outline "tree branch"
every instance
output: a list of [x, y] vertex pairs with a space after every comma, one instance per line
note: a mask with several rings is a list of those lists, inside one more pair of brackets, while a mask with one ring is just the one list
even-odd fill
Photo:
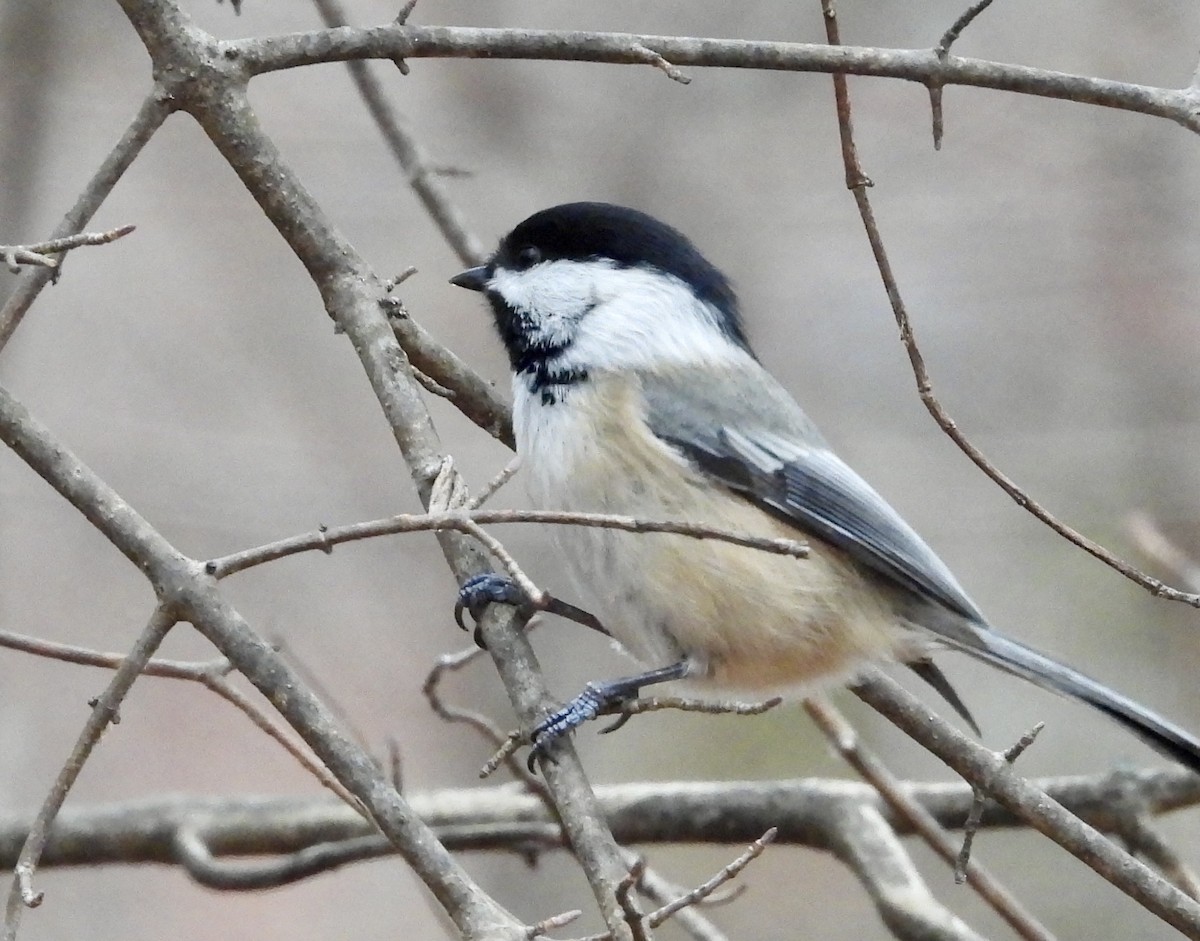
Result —
[[349, 791], [368, 808], [379, 829], [389, 838], [469, 938], [504, 937], [523, 941], [523, 928], [475, 884], [379, 771], [371, 757], [341, 732], [335, 718], [301, 679], [220, 595], [215, 581], [205, 573], [203, 565], [182, 555], [1, 387], [0, 390], [0, 438], [93, 524], [144, 573], [178, 619], [189, 621], [264, 694]]
[[[52, 238], [67, 237], [80, 231], [89, 221], [146, 144], [172, 111], [172, 103], [151, 94], [145, 100], [123, 135], [101, 164], [73, 206], [53, 232]], [[31, 268], [25, 272], [0, 311], [0, 351], [4, 348], [27, 311], [42, 290], [61, 270], [61, 266], [55, 269]]]
[[1147, 909], [1189, 937], [1200, 938], [1200, 905], [1141, 863], [1016, 774], [1003, 756], [983, 749], [931, 711], [889, 677], [874, 670], [851, 690], [971, 783], [977, 784], [997, 801], [1064, 848]]
[[[211, 853], [222, 857], [290, 855], [314, 846], [370, 836], [373, 826], [348, 806], [334, 798], [259, 796], [221, 797], [172, 795], [83, 807], [64, 807], [52, 826], [41, 862], [42, 868], [124, 863], [176, 863], [172, 840], [180, 829], [202, 821], [205, 843]], [[770, 826], [778, 827], [776, 843], [829, 851], [832, 821], [842, 803], [867, 806], [879, 812], [899, 836], [915, 835], [911, 821], [892, 810], [871, 785], [840, 779], [805, 778], [773, 781], [651, 781], [596, 786], [599, 805], [621, 844], [749, 844]], [[557, 821], [542, 799], [519, 784], [407, 793], [410, 809], [452, 849], [482, 851], [508, 849], [524, 839], [550, 848], [563, 845]], [[1113, 805], [1113, 787], [1131, 787], [1146, 798], [1143, 813], [1157, 815], [1200, 805], [1200, 777], [1180, 769], [1159, 768], [1027, 780], [1026, 784], [1103, 832], [1120, 834], [1125, 810]], [[974, 799], [968, 784], [904, 782], [904, 791], [946, 830], [960, 831]], [[0, 818], [0, 865], [14, 866], [33, 815], [10, 813]], [[990, 802], [980, 823], [984, 829], [1023, 828], [1026, 823], [1004, 806]]]
[[28, 833], [16, 863], [13, 883], [7, 899], [3, 934], [5, 941], [14, 941], [24, 907], [36, 907], [42, 903], [42, 893], [33, 890], [31, 880], [45, 846], [48, 830], [92, 751], [109, 725], [118, 722], [118, 710], [135, 681], [177, 620], [174, 610], [158, 606], [128, 655], [114, 674], [107, 688], [92, 704], [92, 712], [66, 762], [60, 771]]
[[368, 28], [341, 28], [231, 43], [251, 74], [326, 62], [360, 58], [460, 58], [583, 61], [644, 66], [648, 49], [677, 67], [709, 67], [849, 74], [902, 79], [925, 85], [962, 85], [1071, 101], [1166, 118], [1200, 133], [1200, 91], [1190, 87], [1174, 89], [1120, 82], [1029, 67], [953, 56], [940, 57], [935, 49], [912, 50], [746, 40], [571, 31], [401, 25], [391, 24]]

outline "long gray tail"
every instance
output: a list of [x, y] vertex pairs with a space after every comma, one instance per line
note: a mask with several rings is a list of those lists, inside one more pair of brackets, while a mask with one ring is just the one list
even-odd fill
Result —
[[940, 634], [952, 646], [1043, 688], [1087, 703], [1109, 716], [1160, 753], [1200, 773], [1200, 739], [1136, 702], [1081, 673], [986, 627], [972, 623], [965, 632], [961, 622], [951, 634]]

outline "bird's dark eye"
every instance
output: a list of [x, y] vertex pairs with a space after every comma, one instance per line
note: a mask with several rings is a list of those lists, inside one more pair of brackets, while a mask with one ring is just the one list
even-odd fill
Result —
[[517, 254], [516, 259], [518, 267], [523, 270], [531, 267], [539, 263], [542, 259], [542, 252], [536, 247], [531, 245], [523, 247]]

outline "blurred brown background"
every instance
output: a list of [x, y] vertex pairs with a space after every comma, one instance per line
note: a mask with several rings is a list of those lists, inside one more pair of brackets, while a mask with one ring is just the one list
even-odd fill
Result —
[[[923, 411], [842, 173], [828, 76], [696, 70], [685, 88], [648, 66], [418, 60], [407, 78], [377, 63], [392, 99], [436, 161], [473, 172], [449, 187], [487, 245], [532, 210], [590, 197], [638, 206], [679, 226], [736, 280], [757, 348], [841, 450], [938, 549], [995, 623], [1199, 729], [1197, 612], [1153, 598], [1056, 537], [982, 478]], [[1200, 373], [1197, 369], [1200, 140], [1163, 120], [990, 92], [949, 87], [944, 151], [932, 152], [926, 90], [896, 81], [852, 79], [860, 146], [878, 214], [940, 396], [967, 434], [1046, 506], [1121, 553], [1133, 553], [1125, 518], [1144, 508], [1184, 543], [1200, 549]], [[157, 135], [89, 228], [136, 222], [139, 231], [118, 244], [72, 254], [61, 284], [46, 291], [0, 358], [0, 380], [185, 552], [202, 558], [313, 528], [417, 508], [404, 468], [349, 344], [335, 334], [301, 268], [190, 119], [178, 114]], [[226, 583], [244, 614], [309, 668], [379, 753], [390, 735], [403, 747], [408, 787], [469, 786], [489, 750], [470, 733], [437, 722], [418, 691], [433, 656], [465, 642], [449, 618], [454, 586], [430, 537], [410, 535], [289, 559]], [[0, 3], [0, 242], [30, 242], [49, 234], [149, 91], [148, 58], [115, 3]], [[460, 268], [414, 199], [339, 64], [257, 78], [250, 91], [265, 128], [346, 235], [384, 275], [419, 267], [402, 292], [411, 313], [506, 391], [505, 364], [478, 299], [445, 283]], [[23, 939], [442, 937], [445, 929], [418, 883], [395, 861], [378, 861], [263, 895], [216, 895], [170, 869], [43, 872], [46, 905], [25, 917]], [[0, 627], [121, 652], [141, 628], [153, 601], [142, 577], [15, 457], [0, 452]], [[139, 684], [69, 800], [77, 805], [160, 793], [317, 793], [317, 785], [228, 706], [196, 687], [150, 679]], [[967, 31], [956, 53], [1151, 84], [1185, 85], [1195, 65], [1200, 9], [1187, 1], [1003, 0]], [[795, 707], [758, 719], [648, 716], [609, 738], [580, 735], [581, 752], [596, 781], [846, 774]], [[421, 1], [414, 21], [823, 41], [818, 3]], [[0, 810], [35, 808], [73, 742], [104, 674], [0, 650]], [[778, 847], [749, 871], [750, 893], [713, 916], [737, 938], [888, 938], [859, 886], [827, 856]], [[942, 662], [966, 694], [992, 746], [1003, 747], [1040, 718], [1050, 726], [1020, 765], [1029, 774], [1082, 772], [1159, 759], [1099, 717], [951, 655]], [[1175, 934], [1041, 837], [984, 833], [976, 849], [1061, 937], [1168, 938]], [[529, 870], [515, 858], [473, 857], [468, 864], [503, 903], [530, 921], [589, 902], [583, 880], [567, 865]], [[843, 39], [862, 45], [930, 47], [961, 11], [960, 0], [841, 4]], [[628, 665], [571, 624], [550, 624], [536, 642], [559, 695]], [[224, 38], [316, 28], [309, 4], [248, 0], [243, 14], [202, 0], [187, 4], [201, 26]], [[506, 463], [506, 452], [441, 402], [432, 403], [441, 434], [470, 481], [480, 484]], [[846, 701], [872, 742], [901, 773], [946, 779], [946, 772], [890, 727]], [[653, 848], [649, 858], [680, 884], [705, 878], [735, 852]], [[913, 848], [936, 892], [988, 934], [1007, 932], [917, 846]], [[566, 586], [537, 530], [516, 528], [500, 533], [545, 586]], [[507, 725], [512, 718], [493, 672], [481, 663], [451, 688]], [[1169, 818], [1168, 836], [1197, 863], [1197, 815]], [[391, 20], [397, 4], [360, 0], [348, 6], [359, 25]], [[180, 627], [165, 654], [207, 658], [206, 644]], [[494, 505], [521, 505], [516, 483]]]

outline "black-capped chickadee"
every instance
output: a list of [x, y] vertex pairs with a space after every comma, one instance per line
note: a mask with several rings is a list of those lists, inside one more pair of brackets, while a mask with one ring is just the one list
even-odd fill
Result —
[[[970, 716], [928, 655], [942, 646], [957, 649], [1048, 689], [1089, 703], [1171, 758], [1200, 771], [1200, 740], [1142, 706], [1076, 671], [996, 632], [935, 553], [865, 481], [838, 458], [787, 391], [762, 367], [748, 345], [731, 285], [680, 232], [638, 211], [583, 201], [550, 208], [527, 218], [505, 237], [488, 263], [457, 275], [451, 282], [486, 295], [513, 368], [514, 433], [531, 496], [538, 508], [691, 521], [758, 535], [805, 539], [811, 548], [807, 559], [775, 555], [715, 540], [580, 527], [554, 527], [563, 554], [580, 586], [598, 599], [598, 619], [621, 646], [650, 670], [632, 677], [594, 684], [534, 729], [536, 749], [649, 684], [679, 679], [702, 680], [737, 689], [771, 689], [850, 681], [866, 664], [893, 659], [910, 665], [970, 721]], [[502, 580], [486, 577], [464, 586], [463, 604], [519, 600]]]

